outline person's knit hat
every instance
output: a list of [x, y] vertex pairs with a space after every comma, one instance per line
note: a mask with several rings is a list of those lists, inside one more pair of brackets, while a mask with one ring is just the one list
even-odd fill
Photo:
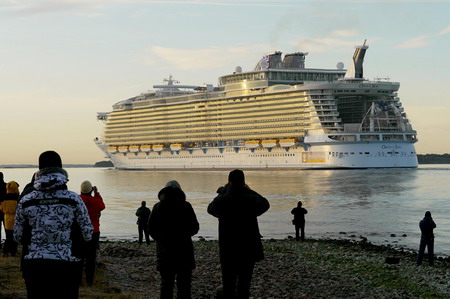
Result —
[[62, 162], [61, 158], [57, 152], [53, 151], [47, 151], [42, 153], [39, 157], [39, 169], [42, 169], [51, 167], [55, 167], [62, 168]]
[[170, 187], [174, 188], [182, 190], [181, 189], [181, 187], [179, 183], [175, 180], [172, 180], [166, 183], [166, 187]]
[[19, 187], [18, 183], [14, 181], [11, 181], [6, 184], [6, 193], [9, 194], [19, 194], [19, 190], [18, 187]]
[[92, 185], [90, 181], [85, 181], [81, 183], [81, 193], [85, 194], [89, 194], [91, 193], [93, 188], [92, 189]]

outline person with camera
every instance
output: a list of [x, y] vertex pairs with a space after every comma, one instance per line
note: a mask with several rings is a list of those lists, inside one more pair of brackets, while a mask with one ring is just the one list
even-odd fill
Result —
[[86, 282], [88, 286], [92, 286], [94, 278], [97, 252], [99, 246], [99, 242], [100, 230], [99, 231], [101, 211], [105, 210], [105, 205], [101, 196], [96, 186], [92, 186], [91, 181], [84, 181], [81, 185], [81, 192], [80, 196], [87, 208], [92, 225], [94, 229], [93, 232], [91, 241], [87, 242], [85, 252], [85, 270]]

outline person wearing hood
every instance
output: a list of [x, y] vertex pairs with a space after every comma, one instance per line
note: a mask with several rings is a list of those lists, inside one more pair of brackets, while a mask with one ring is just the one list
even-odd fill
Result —
[[17, 256], [17, 250], [18, 244], [14, 240], [13, 233], [15, 214], [18, 200], [19, 196], [19, 187], [18, 183], [14, 181], [11, 181], [6, 184], [6, 194], [3, 201], [0, 206], [1, 211], [4, 213], [4, 222], [6, 237], [5, 243], [3, 249], [3, 256], [5, 257], [9, 255], [13, 256]]
[[434, 236], [433, 229], [437, 227], [432, 217], [430, 211], [426, 211], [424, 219], [420, 221], [419, 225], [421, 232], [421, 237], [418, 255], [417, 260], [417, 265], [421, 265], [423, 258], [426, 246], [428, 250], [428, 257], [429, 265], [432, 266], [434, 265]]
[[39, 171], [35, 173], [33, 186], [18, 202], [14, 227], [14, 237], [17, 242], [23, 244], [26, 253], [23, 257], [22, 272], [26, 287], [28, 298], [78, 298], [82, 267], [81, 256], [85, 242], [91, 239], [93, 230], [86, 207], [78, 194], [67, 189], [68, 174], [62, 167], [62, 162], [59, 154], [53, 151], [46, 151], [39, 156]]
[[262, 260], [264, 256], [260, 233], [258, 225], [257, 217], [266, 212], [270, 207], [268, 200], [248, 187], [245, 182], [244, 171], [236, 169], [229, 173], [228, 184], [216, 191], [220, 194], [208, 205], [208, 213], [219, 219], [219, 241], [220, 261], [222, 270], [223, 292], [223, 298], [249, 298], [251, 281], [254, 266], [256, 262]]
[[199, 232], [199, 224], [197, 220], [196, 215], [190, 203], [186, 201], [186, 197], [177, 181], [169, 181], [166, 185], [158, 194], [159, 202], [154, 205], [148, 223], [148, 228], [150, 236], [156, 241], [157, 259], [157, 269], [161, 274], [160, 298], [173, 298], [173, 290], [175, 278], [177, 283], [177, 298], [181, 299], [186, 298], [191, 298], [191, 286], [192, 272], [195, 267], [195, 262], [193, 245], [191, 237]]
[[86, 282], [88, 286], [92, 286], [94, 281], [95, 267], [96, 265], [97, 251], [99, 247], [100, 227], [100, 221], [101, 211], [105, 210], [105, 205], [103, 200], [96, 186], [92, 186], [90, 181], [86, 180], [81, 183], [80, 192], [81, 192], [80, 196], [86, 206], [88, 211], [90, 220], [93, 226], [93, 230], [92, 239], [86, 244], [84, 260], [85, 274]]

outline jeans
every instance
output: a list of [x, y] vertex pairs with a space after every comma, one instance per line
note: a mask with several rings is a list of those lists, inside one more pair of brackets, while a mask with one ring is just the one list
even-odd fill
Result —
[[70, 262], [57, 260], [33, 259], [23, 260], [22, 269], [27, 291], [27, 299], [40, 299], [44, 298], [49, 299], [58, 299], [62, 298], [67, 299], [77, 299], [81, 280], [82, 262]]
[[421, 237], [421, 238], [417, 260], [417, 265], [421, 264], [423, 260], [425, 248], [427, 247], [428, 249], [428, 257], [429, 265], [433, 267], [434, 261], [434, 237]]
[[223, 298], [229, 299], [234, 298], [249, 298], [250, 294], [250, 288], [253, 270], [254, 268], [255, 262], [251, 261], [245, 261], [237, 262], [235, 261], [230, 263], [226, 262], [222, 263], [221, 268], [222, 266], [223, 293]]
[[94, 232], [92, 235], [92, 239], [88, 242], [86, 244], [85, 256], [84, 263], [86, 282], [88, 286], [92, 286], [93, 284], [95, 272], [97, 253], [98, 248], [99, 244], [99, 240], [100, 232]]
[[160, 298], [163, 299], [173, 299], [173, 291], [175, 279], [176, 277], [177, 289], [177, 299], [191, 299], [191, 290], [192, 270], [181, 270], [177, 271], [169, 270], [161, 270], [160, 273], [161, 277], [161, 281]]

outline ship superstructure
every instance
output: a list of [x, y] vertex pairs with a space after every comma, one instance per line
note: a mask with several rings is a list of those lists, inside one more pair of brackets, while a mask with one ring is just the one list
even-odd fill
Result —
[[220, 77], [218, 86], [206, 85], [201, 86], [181, 85], [170, 76], [163, 85], [155, 85], [153, 90], [115, 104], [111, 113], [98, 113], [98, 119], [105, 122], [103, 136], [95, 142], [107, 155], [118, 169], [168, 169], [257, 168], [361, 168], [384, 167], [417, 167], [417, 160], [414, 144], [418, 139], [407, 118], [397, 94], [400, 84], [383, 80], [364, 80], [362, 64], [368, 45], [357, 46], [350, 68], [345, 70], [340, 62], [335, 69], [314, 69], [305, 67], [305, 58], [308, 53], [300, 52], [283, 55], [280, 51], [264, 56], [257, 64], [253, 71], [245, 72], [239, 67], [231, 74]]

